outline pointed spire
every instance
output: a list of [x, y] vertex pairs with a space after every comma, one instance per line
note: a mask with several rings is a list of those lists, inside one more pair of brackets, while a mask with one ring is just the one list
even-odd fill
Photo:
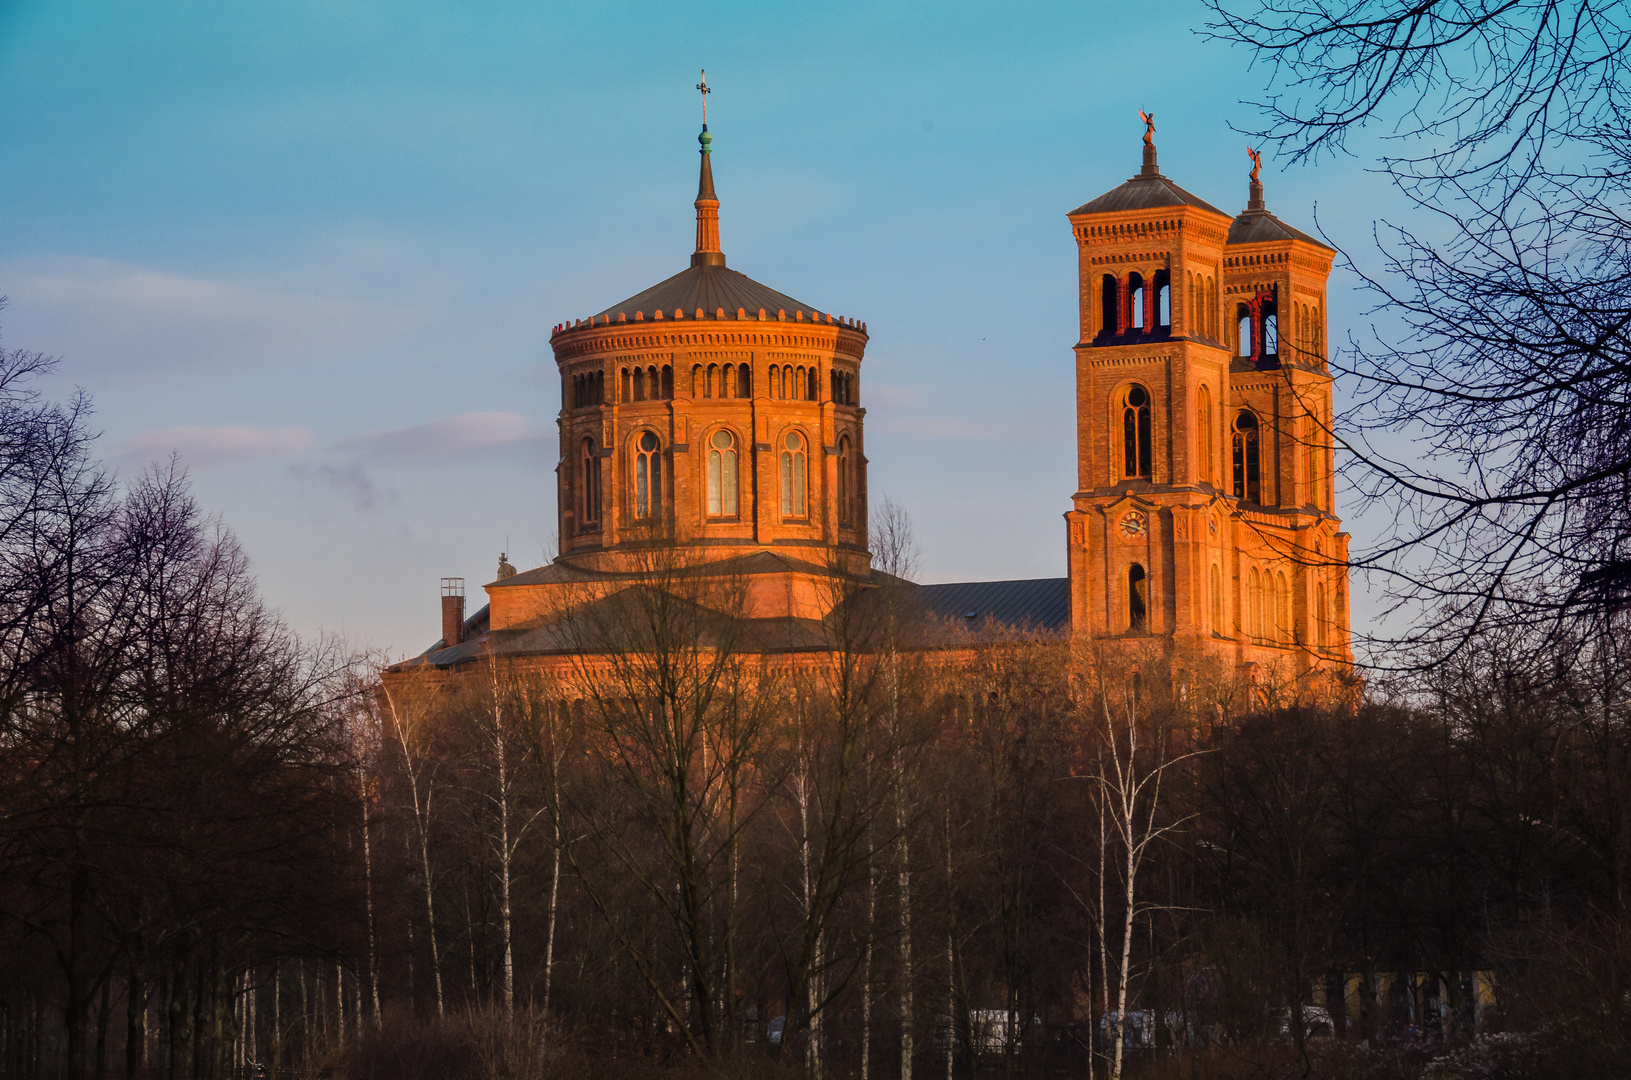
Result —
[[694, 204], [696, 211], [696, 248], [691, 261], [693, 266], [725, 266], [725, 259], [720, 246], [718, 223], [719, 202], [715, 193], [711, 165], [711, 136], [706, 125], [706, 96], [711, 90], [706, 83], [704, 70], [702, 80], [697, 87], [703, 98], [703, 126], [698, 138], [701, 159], [698, 194]]

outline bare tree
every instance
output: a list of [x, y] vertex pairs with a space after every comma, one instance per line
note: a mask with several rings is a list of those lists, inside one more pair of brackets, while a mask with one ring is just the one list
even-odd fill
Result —
[[1337, 427], [1348, 479], [1392, 528], [1354, 562], [1383, 576], [1407, 626], [1376, 643], [1413, 647], [1404, 662], [1434, 662], [1491, 623], [1538, 627], [1597, 621], [1631, 594], [1631, 204], [1631, 130], [1626, 103], [1631, 59], [1631, 11], [1622, 0], [1509, 0], [1478, 2], [1367, 0], [1337, 6], [1274, 0], [1219, 1], [1211, 33], [1249, 48], [1268, 65], [1273, 84], [1259, 133], [1300, 161], [1350, 149], [1355, 132], [1372, 125], [1389, 131], [1378, 165], [1415, 207], [1415, 219], [1380, 230], [1381, 269], [1359, 275], [1376, 302], [1374, 325], [1331, 365], [1352, 382], [1357, 403]]

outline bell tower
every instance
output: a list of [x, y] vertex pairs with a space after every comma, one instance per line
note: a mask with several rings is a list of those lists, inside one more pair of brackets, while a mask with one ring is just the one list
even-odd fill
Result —
[[1255, 152], [1247, 210], [1234, 218], [1174, 183], [1158, 167], [1153, 116], [1139, 113], [1145, 124], [1142, 167], [1136, 176], [1068, 214], [1079, 256], [1079, 340], [1076, 346], [1078, 487], [1066, 517], [1073, 633], [1097, 638], [1150, 637], [1194, 643], [1251, 670], [1272, 667], [1293, 677], [1352, 664], [1347, 611], [1346, 538], [1334, 513], [1331, 477], [1331, 379], [1325, 361], [1325, 284], [1334, 251], [1266, 210]]

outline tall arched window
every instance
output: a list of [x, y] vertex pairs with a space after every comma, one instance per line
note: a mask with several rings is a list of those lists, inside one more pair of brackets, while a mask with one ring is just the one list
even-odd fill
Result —
[[710, 437], [707, 458], [707, 514], [714, 517], [735, 517], [738, 513], [738, 456], [734, 436], [727, 430], [718, 430]]
[[673, 369], [671, 365], [664, 365], [661, 370], [661, 395], [664, 400], [671, 400], [674, 396], [674, 380]]
[[1237, 305], [1236, 313], [1237, 335], [1237, 354], [1242, 357], [1250, 357], [1253, 353], [1252, 335], [1253, 333], [1251, 313], [1245, 305]]
[[636, 442], [635, 469], [635, 516], [639, 519], [652, 519], [660, 516], [662, 507], [662, 465], [659, 450], [659, 441], [654, 433], [649, 431], [641, 433]]
[[1156, 272], [1154, 276], [1155, 304], [1155, 315], [1154, 324], [1157, 329], [1171, 329], [1171, 295], [1170, 272], [1163, 269]]
[[1209, 584], [1210, 589], [1209, 602], [1211, 621], [1211, 628], [1216, 632], [1223, 632], [1221, 576], [1220, 569], [1216, 563], [1210, 567]]
[[1143, 387], [1135, 384], [1126, 390], [1123, 400], [1124, 455], [1124, 475], [1128, 477], [1139, 477], [1148, 478], [1152, 476], [1152, 443], [1150, 395]]
[[750, 365], [744, 363], [738, 366], [737, 373], [736, 396], [744, 399], [752, 397], [752, 381]]
[[1141, 632], [1147, 629], [1148, 596], [1146, 572], [1141, 565], [1134, 563], [1128, 569], [1128, 596], [1129, 630], [1133, 632]]
[[1262, 635], [1262, 616], [1263, 600], [1261, 579], [1256, 568], [1252, 568], [1248, 578], [1247, 601], [1247, 634], [1254, 639], [1260, 639]]
[[633, 371], [632, 381], [633, 387], [633, 401], [638, 402], [646, 399], [646, 377], [644, 368], [636, 367]]
[[1260, 435], [1258, 421], [1254, 414], [1248, 410], [1241, 410], [1237, 417], [1233, 434], [1233, 486], [1235, 496], [1253, 503], [1261, 503], [1260, 459]]
[[1326, 590], [1323, 582], [1317, 582], [1314, 591], [1314, 610], [1309, 621], [1309, 627], [1311, 643], [1317, 648], [1323, 648], [1326, 643]]
[[1288, 644], [1292, 641], [1291, 610], [1291, 602], [1290, 591], [1284, 573], [1279, 571], [1275, 578], [1275, 638], [1281, 643]]
[[704, 398], [713, 398], [715, 395], [716, 384], [718, 379], [718, 365], [714, 364], [710, 364], [707, 368], [706, 373], [706, 379], [704, 393]]
[[1213, 425], [1213, 414], [1209, 388], [1203, 383], [1198, 389], [1197, 397], [1198, 433], [1201, 443], [1198, 454], [1202, 481], [1216, 484], [1215, 460], [1216, 454], [1216, 434]]
[[795, 432], [791, 432], [786, 435], [781, 456], [781, 513], [784, 518], [802, 519], [808, 516], [807, 481], [807, 453], [803, 436]]
[[625, 367], [621, 369], [621, 379], [622, 385], [620, 399], [623, 403], [633, 401], [631, 387], [632, 386], [630, 369]]
[[1144, 310], [1145, 302], [1145, 285], [1144, 280], [1140, 274], [1135, 272], [1128, 275], [1128, 284], [1130, 315], [1129, 324], [1131, 329], [1147, 330]]
[[1119, 332], [1118, 289], [1116, 278], [1112, 275], [1107, 274], [1102, 277], [1101, 290], [1101, 332], [1113, 335]]
[[791, 384], [792, 374], [792, 367], [784, 365], [781, 369], [780, 378], [780, 398], [785, 399], [791, 399], [793, 387]]
[[719, 396], [723, 398], [729, 398], [733, 396], [735, 380], [735, 365], [726, 363], [721, 370], [721, 378]]
[[704, 396], [705, 382], [704, 368], [700, 365], [693, 366], [693, 382], [691, 394], [693, 399], [699, 399]]
[[1279, 346], [1278, 317], [1276, 306], [1270, 302], [1264, 306], [1261, 316], [1262, 324], [1262, 344], [1261, 355], [1265, 357], [1278, 356]]
[[1220, 340], [1219, 332], [1220, 306], [1216, 284], [1213, 278], [1207, 277], [1206, 319], [1209, 335], [1214, 341]]
[[805, 376], [804, 399], [811, 401], [819, 401], [819, 373], [817, 368], [813, 366], [807, 370]]
[[598, 453], [593, 439], [586, 439], [582, 442], [580, 457], [580, 526], [584, 532], [596, 527], [600, 514], [600, 470]]
[[853, 502], [854, 496], [854, 485], [852, 473], [852, 456], [848, 435], [839, 437], [838, 446], [837, 476], [838, 492], [838, 516], [841, 525], [852, 525], [854, 520]]

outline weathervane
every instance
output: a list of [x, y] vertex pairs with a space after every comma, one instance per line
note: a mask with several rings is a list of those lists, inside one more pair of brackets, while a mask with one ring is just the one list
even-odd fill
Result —
[[705, 69], [701, 69], [702, 81], [697, 84], [696, 89], [702, 94], [702, 103], [703, 125], [706, 129], [706, 96], [711, 92], [711, 88], [706, 84], [705, 73]]

